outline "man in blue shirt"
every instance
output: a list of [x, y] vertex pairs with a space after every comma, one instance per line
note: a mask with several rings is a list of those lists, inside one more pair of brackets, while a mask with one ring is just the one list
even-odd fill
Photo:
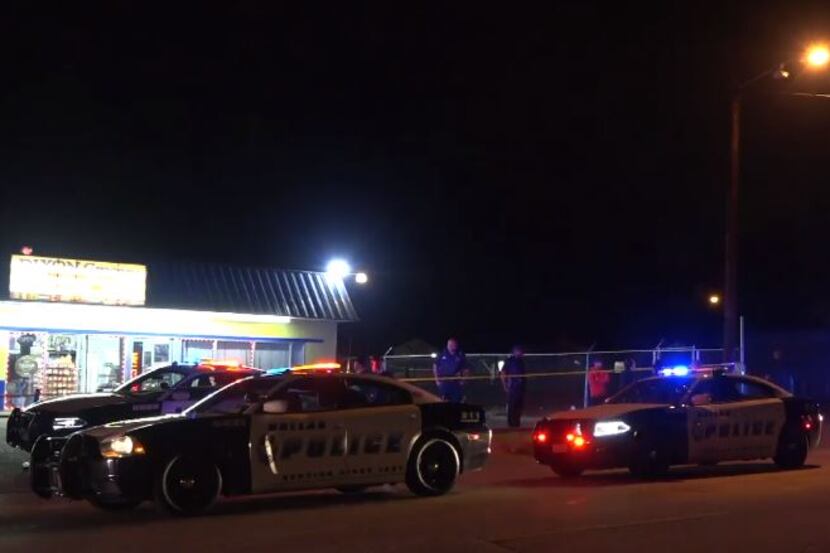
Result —
[[461, 377], [466, 368], [466, 359], [464, 354], [459, 348], [458, 341], [454, 338], [450, 338], [447, 343], [446, 349], [439, 354], [433, 365], [433, 371], [439, 395], [446, 401], [460, 403], [463, 399], [463, 387], [461, 381], [453, 378], [456, 377]]
[[523, 409], [526, 384], [525, 371], [525, 367], [523, 357], [523, 348], [517, 345], [513, 347], [512, 354], [505, 362], [501, 369], [500, 374], [501, 379], [507, 398], [507, 412], [508, 426], [512, 428], [516, 428], [521, 426], [521, 417]]

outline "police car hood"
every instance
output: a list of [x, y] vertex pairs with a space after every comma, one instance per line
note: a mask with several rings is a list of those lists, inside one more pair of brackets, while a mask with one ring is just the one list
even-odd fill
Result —
[[80, 411], [113, 405], [127, 403], [125, 396], [113, 393], [97, 393], [93, 394], [80, 394], [65, 396], [36, 403], [25, 409], [25, 411], [44, 412], [56, 414], [76, 414]]
[[622, 403], [620, 404], [604, 404], [581, 409], [557, 412], [550, 415], [548, 418], [553, 420], [572, 419], [580, 419], [601, 420], [620, 417], [635, 411], [657, 408], [663, 408], [668, 407], [668, 404], [636, 403]]
[[98, 439], [124, 434], [144, 427], [182, 420], [188, 418], [184, 415], [180, 414], [169, 414], [160, 416], [126, 420], [113, 422], [87, 429], [83, 433], [94, 437]]

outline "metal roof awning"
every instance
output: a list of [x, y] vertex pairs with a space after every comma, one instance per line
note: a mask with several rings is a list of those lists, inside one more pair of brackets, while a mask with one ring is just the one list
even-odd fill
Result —
[[285, 316], [295, 318], [344, 322], [359, 320], [343, 280], [331, 278], [320, 272], [238, 267], [213, 264], [182, 264], [149, 264], [147, 278], [147, 307], [196, 310]]

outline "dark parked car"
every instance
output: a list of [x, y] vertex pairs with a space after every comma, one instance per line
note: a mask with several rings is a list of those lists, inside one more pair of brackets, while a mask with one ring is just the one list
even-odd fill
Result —
[[10, 445], [29, 451], [39, 436], [65, 436], [80, 429], [113, 421], [179, 412], [221, 387], [241, 378], [263, 373], [256, 369], [225, 364], [210, 364], [184, 365], [174, 364], [144, 373], [122, 385], [112, 392], [70, 395], [39, 402], [23, 409], [13, 409], [8, 420], [6, 440]]

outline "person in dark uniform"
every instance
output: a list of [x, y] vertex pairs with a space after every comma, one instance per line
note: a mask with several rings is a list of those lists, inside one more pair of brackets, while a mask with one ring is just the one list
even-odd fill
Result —
[[438, 355], [433, 365], [433, 372], [439, 395], [446, 401], [451, 402], [460, 403], [463, 399], [463, 387], [461, 381], [453, 378], [457, 377], [461, 377], [466, 369], [466, 357], [459, 347], [458, 342], [455, 338], [450, 338], [447, 342], [446, 349]]
[[501, 381], [507, 396], [507, 410], [508, 426], [514, 428], [520, 427], [526, 386], [525, 370], [525, 366], [523, 358], [523, 348], [517, 345], [513, 347], [512, 354], [504, 363], [501, 369], [500, 374]]

